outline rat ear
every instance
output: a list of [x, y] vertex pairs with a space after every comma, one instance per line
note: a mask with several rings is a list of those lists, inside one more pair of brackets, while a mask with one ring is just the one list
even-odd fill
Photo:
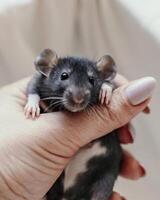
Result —
[[54, 53], [56, 52], [50, 49], [44, 49], [37, 57], [34, 63], [36, 67], [37, 72], [38, 71], [47, 77], [48, 77], [51, 71], [58, 62], [58, 57], [56, 53]]
[[97, 69], [101, 74], [103, 78], [107, 80], [111, 80], [114, 79], [115, 75], [116, 76], [117, 69], [116, 71], [116, 65], [113, 59], [110, 55], [105, 55], [99, 59], [96, 64]]

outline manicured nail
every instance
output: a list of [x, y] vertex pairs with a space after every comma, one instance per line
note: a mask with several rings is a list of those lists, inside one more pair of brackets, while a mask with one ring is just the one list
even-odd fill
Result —
[[128, 135], [129, 140], [128, 138], [128, 143], [133, 144], [134, 142], [134, 140], [130, 131], [129, 132], [129, 137]]
[[150, 97], [152, 94], [156, 84], [156, 79], [152, 77], [146, 77], [142, 78], [140, 80], [136, 81], [132, 84], [126, 88], [125, 93], [129, 101], [132, 105], [137, 105], [141, 103]]
[[143, 166], [140, 166], [140, 173], [141, 177], [144, 177], [146, 175], [146, 171]]
[[142, 111], [146, 114], [150, 114], [151, 112], [150, 108], [148, 106]]

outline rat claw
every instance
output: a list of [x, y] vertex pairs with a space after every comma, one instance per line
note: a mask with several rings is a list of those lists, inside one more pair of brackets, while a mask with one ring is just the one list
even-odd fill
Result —
[[36, 115], [36, 117], [39, 117], [40, 115], [40, 110], [39, 106], [37, 106]]
[[36, 112], [36, 107], [33, 107], [32, 110], [31, 115], [33, 120], [34, 118], [35, 120]]
[[105, 96], [105, 90], [102, 90], [101, 101], [102, 106], [104, 104]]
[[26, 105], [24, 109], [24, 114], [26, 117], [27, 119], [29, 114], [28, 108], [28, 105]]
[[39, 117], [40, 113], [40, 110], [39, 105], [35, 104], [33, 104], [27, 103], [24, 109], [24, 113], [27, 119], [31, 117], [33, 118], [31, 119], [36, 119], [34, 118]]
[[107, 92], [106, 90], [106, 97], [105, 95], [106, 102], [105, 100], [106, 104], [107, 105], [108, 105], [110, 101], [112, 94], [112, 90], [108, 90]]
[[106, 105], [109, 104], [112, 94], [112, 87], [105, 83], [103, 83], [101, 89], [101, 94], [100, 92], [101, 96], [101, 104], [104, 104], [104, 101]]
[[102, 91], [101, 89], [99, 95], [99, 99], [101, 102]]
[[108, 95], [109, 97], [109, 92], [105, 91], [105, 104], [107, 105], [109, 100]]
[[32, 109], [27, 106], [25, 115], [27, 119], [30, 117], [31, 110]]

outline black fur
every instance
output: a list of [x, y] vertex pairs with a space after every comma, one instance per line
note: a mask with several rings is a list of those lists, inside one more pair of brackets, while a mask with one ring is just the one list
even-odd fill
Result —
[[[95, 156], [91, 159], [89, 160], [87, 164], [87, 168], [88, 170], [84, 173], [78, 175], [75, 185], [64, 193], [64, 197], [68, 200], [91, 200], [94, 196], [94, 199], [99, 200], [107, 200], [111, 194], [112, 193], [113, 185], [118, 175], [121, 156], [121, 150], [116, 132], [116, 130], [108, 135], [104, 136], [101, 138], [93, 142], [97, 142], [100, 141], [102, 146], [106, 147], [107, 151], [107, 153], [103, 155], [99, 156]], [[53, 198], [49, 199], [50, 200]]]
[[[48, 192], [46, 196], [47, 200], [62, 200], [63, 197], [66, 200], [107, 200], [111, 194], [113, 189], [114, 183], [118, 175], [121, 158], [121, 148], [118, 139], [116, 131], [114, 131], [111, 133], [106, 135], [99, 139], [93, 141], [93, 145], [100, 141], [101, 145], [107, 149], [106, 154], [99, 156], [95, 156], [86, 163], [87, 167], [87, 172], [81, 173], [77, 176], [75, 185], [64, 192], [63, 189], [63, 176], [65, 176], [64, 171], [61, 176], [53, 186]], [[64, 58], [60, 58], [57, 65], [53, 68], [48, 78], [41, 74], [36, 74], [30, 83], [28, 87], [28, 94], [39, 94], [40, 98], [53, 97], [58, 96], [62, 97], [68, 88], [74, 85], [85, 90], [89, 89], [90, 93], [90, 98], [86, 100], [88, 105], [93, 105], [98, 103], [98, 99], [100, 90], [102, 84], [105, 80], [102, 75], [102, 72], [99, 72], [96, 68], [96, 63], [88, 60], [88, 59], [75, 58], [71, 57]], [[56, 111], [65, 109], [63, 103], [54, 105], [52, 111]], [[64, 81], [59, 78], [63, 72], [69, 73], [69, 78]], [[48, 106], [52, 103], [58, 102], [58, 100], [48, 100], [44, 102], [49, 105]], [[89, 74], [92, 74], [94, 81], [90, 82], [89, 78]], [[111, 82], [108, 83], [112, 84]]]
[[[98, 102], [98, 97], [100, 89], [101, 86], [103, 82], [100, 72], [97, 71], [96, 67], [96, 63], [90, 61], [86, 59], [75, 58], [71, 57], [67, 57], [65, 58], [59, 59], [58, 64], [52, 70], [49, 77], [47, 79], [43, 74], [37, 73], [34, 77], [29, 84], [28, 87], [27, 93], [30, 94], [35, 94], [35, 93], [39, 94], [41, 98], [49, 97], [53, 96], [63, 96], [64, 93], [66, 89], [72, 85], [75, 85], [79, 87], [83, 87], [90, 90], [91, 94], [90, 103], [94, 104]], [[69, 79], [65, 81], [60, 80], [60, 76], [62, 73], [67, 71], [71, 71], [70, 74], [71, 72]], [[93, 74], [94, 80], [94, 85], [90, 84], [88, 77], [88, 73], [89, 71]]]

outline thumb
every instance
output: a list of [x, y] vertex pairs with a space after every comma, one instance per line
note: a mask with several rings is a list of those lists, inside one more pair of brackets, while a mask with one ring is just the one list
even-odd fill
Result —
[[95, 106], [87, 115], [87, 112], [78, 114], [74, 116], [71, 121], [74, 123], [74, 127], [77, 127], [77, 131], [79, 134], [79, 141], [81, 141], [83, 145], [116, 129], [124, 125], [129, 122], [132, 118], [144, 109], [147, 105], [155, 87], [156, 81], [153, 77], [145, 77], [138, 80], [129, 83], [115, 90], [112, 97], [110, 104], [107, 106]]
[[130, 120], [131, 119], [145, 108], [149, 102], [150, 99], [154, 90], [156, 84], [156, 80], [152, 77], [145, 77], [138, 80], [133, 81], [121, 87], [116, 90], [115, 91], [113, 95], [113, 99], [109, 107], [110, 112], [116, 117], [116, 120], [115, 120], [118, 127], [117, 128], [129, 122]]

